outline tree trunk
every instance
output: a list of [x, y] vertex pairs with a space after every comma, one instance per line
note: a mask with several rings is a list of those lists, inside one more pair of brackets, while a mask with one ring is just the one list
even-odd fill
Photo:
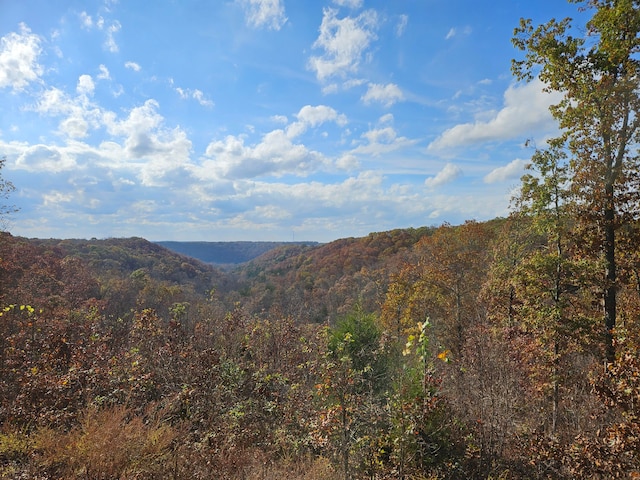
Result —
[[616, 313], [617, 307], [616, 290], [617, 274], [616, 270], [615, 225], [614, 192], [614, 188], [612, 183], [608, 183], [605, 187], [604, 232], [605, 283], [604, 290], [604, 299], [603, 304], [604, 310], [605, 336], [605, 349], [606, 359], [609, 363], [615, 361], [615, 348], [613, 342], [613, 333], [616, 323]]

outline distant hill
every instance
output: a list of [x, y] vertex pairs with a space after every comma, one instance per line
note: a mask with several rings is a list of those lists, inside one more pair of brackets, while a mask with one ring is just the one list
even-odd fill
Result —
[[261, 242], [247, 241], [225, 242], [187, 241], [160, 241], [155, 243], [175, 252], [194, 258], [206, 263], [220, 265], [238, 265], [252, 260], [274, 249], [289, 245], [318, 245], [318, 242]]

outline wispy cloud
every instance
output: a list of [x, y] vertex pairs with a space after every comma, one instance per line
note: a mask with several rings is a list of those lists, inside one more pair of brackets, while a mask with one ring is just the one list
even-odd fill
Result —
[[128, 61], [124, 63], [125, 68], [130, 69], [136, 72], [138, 72], [141, 70], [141, 66], [137, 63], [132, 61]]
[[115, 39], [115, 34], [122, 28], [120, 23], [117, 19], [107, 25], [107, 23], [103, 17], [99, 15], [95, 19], [85, 11], [82, 11], [79, 15], [81, 25], [83, 29], [88, 30], [95, 28], [102, 31], [106, 31], [106, 39], [104, 43], [105, 48], [112, 53], [115, 53], [119, 51], [119, 47]]
[[214, 107], [214, 102], [206, 97], [202, 91], [198, 89], [185, 89], [178, 87], [175, 88], [176, 91], [182, 99], [193, 99], [197, 101], [201, 105], [207, 107]]
[[363, 6], [364, 0], [333, 0], [333, 3], [340, 6], [355, 9], [361, 8]]
[[405, 14], [401, 14], [396, 25], [396, 35], [397, 37], [401, 37], [405, 31], [408, 24], [409, 16]]
[[105, 43], [105, 47], [112, 53], [116, 53], [119, 51], [119, 47], [115, 39], [115, 34], [121, 29], [121, 25], [117, 20], [115, 22], [108, 26], [106, 30], [107, 36]]
[[461, 29], [454, 27], [450, 28], [448, 32], [445, 37], [446, 40], [449, 40], [457, 36], [462, 35], [466, 36], [470, 35], [473, 31], [473, 30], [470, 26], [466, 26]]
[[287, 21], [284, 5], [282, 0], [236, 0], [241, 5], [245, 12], [247, 24], [253, 27], [259, 28], [263, 27], [274, 30], [279, 30]]

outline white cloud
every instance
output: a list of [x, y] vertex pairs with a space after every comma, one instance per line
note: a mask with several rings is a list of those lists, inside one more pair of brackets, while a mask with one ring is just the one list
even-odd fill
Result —
[[324, 81], [334, 76], [339, 76], [343, 78], [348, 74], [356, 72], [364, 54], [371, 42], [377, 38], [376, 33], [378, 26], [378, 17], [375, 11], [368, 10], [355, 17], [337, 18], [337, 10], [327, 7], [323, 11], [323, 19], [320, 28], [320, 34], [312, 47], [321, 49], [325, 52], [320, 56], [312, 56], [309, 60], [309, 68], [316, 72], [317, 80]]
[[361, 98], [366, 105], [370, 104], [373, 102], [378, 102], [382, 104], [386, 107], [390, 107], [395, 103], [404, 99], [404, 96], [400, 88], [395, 84], [391, 83], [386, 85], [369, 83], [367, 91]]
[[141, 66], [135, 62], [131, 61], [127, 61], [125, 64], [125, 68], [131, 69], [132, 70], [136, 72], [138, 72], [141, 70]]
[[454, 27], [450, 28], [450, 29], [445, 37], [446, 40], [449, 40], [456, 36], [462, 34], [466, 36], [470, 35], [472, 32], [472, 28], [468, 26], [466, 26], [462, 29], [461, 33], [458, 29]]
[[214, 102], [206, 98], [205, 97], [202, 91], [195, 89], [192, 94], [193, 97], [200, 105], [208, 107], [212, 107], [214, 106]]
[[189, 164], [192, 145], [185, 132], [178, 127], [171, 129], [163, 128], [164, 119], [157, 111], [159, 105], [155, 100], [149, 99], [142, 106], [133, 108], [125, 119], [121, 120], [116, 119], [114, 112], [108, 112], [102, 117], [108, 132], [112, 135], [124, 139], [124, 145], [113, 142], [103, 142], [100, 146], [101, 152], [113, 163], [110, 168], [123, 168], [135, 171], [144, 185], [162, 185], [176, 170]]
[[505, 166], [499, 167], [493, 170], [484, 177], [484, 183], [491, 184], [521, 177], [525, 170], [526, 166], [530, 161], [520, 159], [516, 159]]
[[102, 111], [90, 102], [88, 98], [93, 93], [94, 87], [93, 81], [89, 75], [83, 75], [78, 79], [77, 90], [78, 97], [73, 98], [58, 89], [53, 87], [40, 93], [37, 103], [33, 106], [33, 110], [39, 113], [56, 117], [61, 117], [58, 133], [71, 138], [81, 138], [86, 136], [90, 128], [97, 128], [101, 125]]
[[84, 74], [79, 77], [76, 89], [77, 93], [81, 95], [86, 95], [90, 96], [94, 94], [95, 85], [91, 76]]
[[304, 176], [312, 172], [329, 166], [328, 160], [318, 152], [310, 150], [302, 144], [294, 144], [284, 130], [278, 129], [270, 132], [263, 136], [261, 142], [253, 146], [245, 145], [243, 137], [230, 135], [221, 141], [215, 141], [209, 144], [206, 150], [206, 158], [201, 167], [193, 168], [195, 176], [202, 179], [207, 178], [245, 179], [266, 176], [281, 176], [285, 174]]
[[97, 76], [98, 79], [103, 80], [108, 80], [112, 77], [110, 77], [110, 73], [106, 66], [102, 64], [99, 65], [99, 69], [100, 73]]
[[273, 122], [282, 124], [286, 124], [288, 123], [288, 119], [286, 116], [282, 115], [274, 115], [269, 118], [273, 121]]
[[105, 46], [110, 52], [115, 53], [119, 51], [119, 48], [115, 40], [114, 35], [121, 29], [121, 24], [117, 21], [116, 21], [107, 28], [107, 38], [105, 42]]
[[429, 150], [437, 150], [491, 141], [511, 139], [521, 135], [530, 135], [540, 131], [554, 129], [555, 123], [549, 111], [549, 106], [560, 101], [562, 95], [558, 92], [548, 93], [543, 91], [544, 85], [538, 79], [523, 85], [518, 84], [510, 86], [504, 94], [504, 107], [488, 120], [478, 120], [472, 123], [459, 124], [447, 130], [429, 145]]
[[79, 14], [83, 28], [87, 29], [91, 29], [93, 26], [93, 20], [91, 16], [89, 15], [84, 11], [83, 11]]
[[333, 3], [342, 7], [346, 7], [350, 8], [355, 9], [361, 8], [364, 2], [364, 0], [333, 0]]
[[394, 119], [394, 118], [393, 114], [389, 113], [384, 115], [379, 118], [378, 123], [383, 124], [393, 123]]
[[362, 138], [366, 139], [367, 143], [354, 148], [350, 153], [377, 156], [411, 146], [417, 143], [417, 140], [412, 140], [405, 137], [398, 137], [394, 128], [390, 126], [370, 130], [362, 134]]
[[341, 156], [336, 162], [337, 167], [343, 170], [352, 171], [357, 169], [360, 167], [360, 163], [355, 155], [348, 153]]
[[284, 6], [282, 0], [237, 0], [245, 11], [247, 24], [255, 28], [264, 27], [274, 30], [279, 30], [286, 23], [287, 19]]
[[315, 127], [323, 123], [330, 121], [335, 122], [338, 126], [343, 126], [347, 124], [347, 119], [344, 114], [340, 114], [333, 108], [323, 105], [313, 106], [307, 105], [302, 107], [296, 116], [299, 121], [291, 123], [286, 130], [288, 138], [294, 138], [300, 135], [306, 131], [308, 127]]
[[[88, 164], [111, 171], [124, 170], [138, 177], [143, 185], [152, 186], [164, 185], [180, 169], [189, 164], [192, 145], [185, 132], [179, 128], [168, 129], [163, 127], [164, 119], [157, 111], [160, 105], [154, 100], [147, 100], [144, 105], [131, 109], [125, 118], [119, 119], [115, 112], [102, 110], [91, 103], [85, 94], [91, 91], [90, 76], [80, 76], [78, 88], [78, 96], [74, 98], [55, 88], [44, 91], [33, 109], [39, 113], [61, 118], [58, 132], [66, 137], [63, 146], [51, 145], [22, 146], [18, 153], [17, 168], [43, 173], [82, 168]], [[111, 138], [107, 137], [96, 147], [76, 140], [87, 136], [90, 129], [105, 127]]]
[[31, 33], [31, 31], [23, 22], [20, 26], [20, 33], [13, 32], [9, 33], [0, 39], [0, 88], [11, 87], [14, 92], [21, 91], [30, 83], [36, 81], [43, 72], [42, 66], [38, 62], [38, 58], [41, 53], [41, 40], [39, 36]]
[[70, 203], [73, 199], [73, 194], [66, 192], [67, 193], [54, 190], [49, 192], [42, 195], [43, 199], [43, 206], [57, 206], [61, 203]]
[[207, 99], [202, 91], [198, 89], [183, 89], [179, 87], [174, 88], [182, 99], [193, 99], [197, 101], [201, 105], [207, 107], [214, 107], [214, 102], [209, 99]]
[[433, 177], [430, 177], [425, 180], [425, 185], [430, 188], [435, 188], [440, 186], [451, 182], [458, 178], [462, 175], [462, 170], [458, 167], [453, 164], [449, 163], [444, 166], [444, 168]]
[[24, 148], [18, 156], [15, 164], [17, 169], [23, 169], [32, 172], [43, 172], [56, 173], [76, 169], [77, 165], [74, 153], [71, 149], [38, 144]]
[[98, 15], [95, 21], [86, 11], [82, 11], [79, 15], [82, 28], [86, 30], [92, 30], [94, 27], [101, 31], [106, 31], [106, 38], [103, 45], [106, 49], [112, 53], [116, 53], [119, 51], [119, 47], [115, 39], [115, 35], [121, 28], [120, 22], [116, 20], [111, 23], [105, 28], [106, 21], [102, 16]]

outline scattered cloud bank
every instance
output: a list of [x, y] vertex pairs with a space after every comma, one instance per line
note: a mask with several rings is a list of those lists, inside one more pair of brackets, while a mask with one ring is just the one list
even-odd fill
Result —
[[[383, 2], [372, 8], [362, 0], [329, 0], [316, 7], [317, 36], [306, 26], [304, 43], [269, 57], [255, 42], [266, 35], [284, 44], [299, 25], [299, 13], [281, 0], [235, 0], [216, 11], [235, 21], [233, 28], [242, 34], [235, 44], [204, 23], [179, 32], [192, 36], [188, 58], [171, 59], [144, 55], [130, 45], [132, 22], [116, 17], [117, 3], [96, 5], [96, 12], [68, 12], [58, 31], [35, 33], [24, 22], [0, 37], [0, 99], [13, 118], [0, 118], [0, 155], [7, 155], [6, 171], [20, 189], [21, 234], [36, 236], [94, 235], [98, 225], [106, 235], [141, 235], [151, 238], [184, 235], [194, 238], [209, 238], [212, 232], [258, 232], [266, 238], [282, 238], [282, 232], [309, 232], [309, 238], [323, 240], [384, 229], [462, 218], [491, 217], [502, 213], [505, 204], [502, 183], [518, 179], [528, 162], [514, 140], [544, 133], [555, 126], [547, 110], [558, 98], [544, 93], [540, 82], [505, 87], [504, 79], [483, 72], [456, 95], [448, 87], [446, 100], [427, 88], [430, 72], [425, 68], [419, 75], [411, 62], [410, 27], [419, 25], [415, 12], [386, 11]], [[470, 155], [465, 147], [490, 146], [497, 157]], [[448, 40], [472, 33], [471, 27], [455, 27], [446, 34]], [[91, 55], [78, 62], [77, 42], [86, 40]], [[498, 143], [511, 142], [511, 150], [501, 155]], [[483, 92], [469, 101], [468, 91]], [[144, 67], [129, 59], [144, 58]], [[466, 42], [448, 42], [447, 49]], [[164, 68], [174, 60], [178, 66]], [[426, 92], [418, 98], [418, 87]]]

